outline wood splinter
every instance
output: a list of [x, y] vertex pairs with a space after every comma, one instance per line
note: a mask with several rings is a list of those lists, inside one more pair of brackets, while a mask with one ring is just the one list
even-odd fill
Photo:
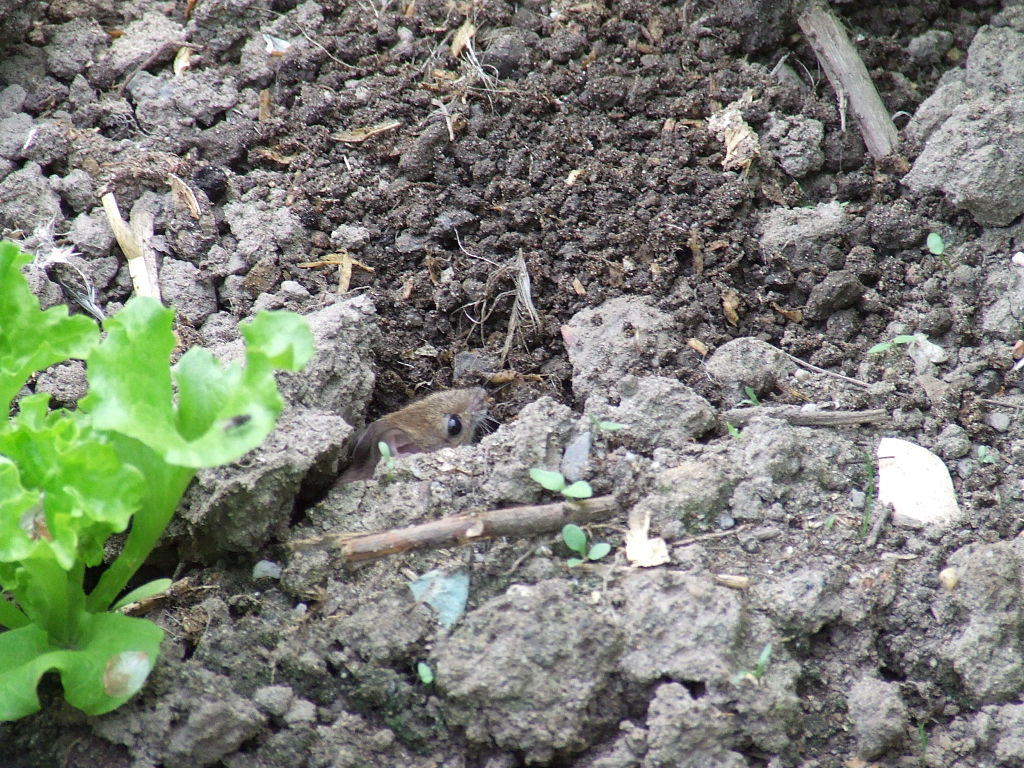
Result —
[[602, 521], [611, 518], [619, 512], [619, 506], [612, 495], [576, 501], [570, 501], [541, 505], [530, 505], [457, 515], [413, 526], [381, 532], [361, 534], [332, 534], [293, 541], [289, 546], [294, 551], [317, 549], [334, 549], [339, 551], [346, 563], [372, 560], [411, 550], [459, 545], [483, 539], [506, 536], [523, 537], [557, 531], [569, 523], [584, 524]]

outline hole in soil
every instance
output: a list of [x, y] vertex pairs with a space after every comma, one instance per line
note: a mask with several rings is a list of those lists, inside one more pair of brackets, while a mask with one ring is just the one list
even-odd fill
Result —
[[903, 682], [907, 679], [905, 674], [893, 668], [887, 666], [883, 666], [879, 669], [879, 673], [882, 680], [886, 682]]
[[706, 683], [702, 681], [697, 681], [679, 680], [680, 684], [684, 686], [690, 694], [693, 699], [701, 699], [706, 693]]

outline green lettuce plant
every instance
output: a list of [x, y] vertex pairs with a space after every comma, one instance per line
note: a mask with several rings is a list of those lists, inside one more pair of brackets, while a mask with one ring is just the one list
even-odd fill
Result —
[[[89, 390], [75, 411], [49, 409], [49, 394], [22, 396], [11, 419], [0, 421], [0, 601], [0, 709], [0, 720], [13, 720], [39, 710], [37, 687], [43, 673], [58, 672], [67, 701], [89, 714], [101, 714], [118, 707], [141, 688], [155, 662], [164, 632], [152, 622], [118, 613], [119, 606], [162, 591], [169, 582], [165, 578], [121, 595], [158, 540], [197, 469], [231, 462], [261, 443], [272, 429], [283, 404], [274, 381], [274, 370], [301, 370], [313, 352], [312, 337], [303, 318], [288, 312], [261, 313], [240, 328], [246, 344], [244, 366], [222, 366], [207, 349], [192, 348], [171, 367], [173, 311], [152, 299], [137, 296], [104, 324], [105, 337], [91, 318], [69, 315], [65, 305], [42, 311], [20, 269], [32, 259], [11, 242], [0, 243], [0, 401], [11, 414], [12, 402], [33, 373], [70, 358], [86, 360]], [[103, 567], [104, 543], [110, 535], [126, 530], [131, 525], [119, 556]], [[85, 570], [104, 567], [95, 588], [85, 592]]]

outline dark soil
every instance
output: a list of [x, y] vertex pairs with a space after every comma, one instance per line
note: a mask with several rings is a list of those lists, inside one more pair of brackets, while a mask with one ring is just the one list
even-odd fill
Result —
[[[0, 226], [7, 237], [47, 228], [73, 243], [108, 312], [131, 296], [131, 281], [100, 214], [98, 194], [113, 190], [125, 215], [135, 206], [152, 208], [165, 299], [178, 307], [180, 337], [213, 347], [237, 338], [236, 323], [258, 309], [288, 307], [308, 314], [362, 295], [377, 311], [344, 320], [332, 366], [374, 369], [331, 401], [303, 400], [352, 422], [396, 410], [417, 395], [449, 387], [486, 386], [501, 431], [454, 471], [427, 456], [395, 481], [330, 489], [339, 445], [304, 459], [273, 521], [232, 539], [201, 497], [218, 492], [221, 475], [204, 479], [151, 571], [191, 580], [152, 617], [169, 631], [163, 654], [145, 691], [116, 714], [88, 719], [66, 706], [50, 680], [43, 713], [3, 727], [4, 765], [447, 766], [716, 766], [1021, 765], [1019, 693], [1024, 687], [1021, 584], [1018, 389], [1011, 351], [1020, 323], [992, 331], [979, 318], [996, 300], [985, 276], [1024, 242], [1016, 227], [986, 227], [950, 199], [901, 184], [926, 137], [907, 132], [897, 156], [875, 164], [785, 5], [766, 2], [469, 3], [203, 0], [191, 5], [139, 0], [109, 8], [67, 0], [10, 10], [0, 83]], [[654, 510], [654, 533], [671, 541], [673, 562], [647, 572], [614, 564], [565, 569], [562, 545], [553, 534], [394, 557], [356, 570], [334, 570], [325, 552], [309, 563], [287, 552], [290, 522], [303, 534], [382, 529], [473, 509], [539, 500], [533, 487], [507, 491], [495, 462], [557, 462], [582, 413], [628, 406], [632, 387], [583, 389], [563, 331], [577, 313], [619, 297], [641, 297], [670, 327], [657, 343], [635, 328], [636, 349], [622, 373], [676, 380], [723, 412], [743, 397], [708, 373], [707, 360], [730, 340], [753, 337], [829, 373], [786, 379], [759, 396], [760, 403], [886, 409], [887, 423], [832, 431], [754, 421], [739, 448], [723, 424], [670, 445], [649, 438], [665, 418], [653, 405], [635, 432], [596, 439], [589, 476], [596, 490]], [[1002, 10], [998, 2], [834, 3], [899, 128], [965, 56], [977, 32]], [[883, 527], [869, 546], [874, 445], [888, 434], [930, 447], [949, 465], [964, 518], [947, 530]], [[450, 632], [408, 594], [407, 582], [434, 568], [472, 572], [468, 613]], [[760, 141], [760, 154], [736, 168], [707, 120], [733, 103]], [[723, 498], [675, 516], [668, 472], [703, 466], [698, 492], [720, 483]], [[899, 349], [869, 356], [874, 344], [921, 331], [949, 355], [945, 365], [919, 368]], [[842, 204], [834, 225], [799, 231], [774, 216], [785, 208], [814, 217], [834, 200]], [[168, 172], [187, 181], [202, 208], [194, 219], [167, 189]], [[252, 564], [264, 559], [287, 565], [283, 581], [254, 578]], [[590, 534], [620, 546], [626, 512]], [[946, 594], [936, 578], [944, 567], [960, 568], [961, 593]], [[774, 649], [766, 672], [738, 681], [769, 641]], [[357, 260], [347, 292], [338, 296], [340, 253]], [[523, 264], [537, 319], [515, 302]], [[928, 233], [941, 232], [948, 249], [941, 259], [924, 248]], [[191, 66], [175, 77], [172, 62], [184, 46], [192, 49]], [[282, 55], [269, 56], [263, 34], [291, 43]], [[439, 673], [432, 687], [416, 678], [418, 660]], [[748, 577], [749, 589], [722, 587], [721, 574]], [[452, 55], [466, 20], [475, 30]], [[945, 385], [935, 398], [921, 376]], [[918, 52], [937, 30], [943, 42]]]

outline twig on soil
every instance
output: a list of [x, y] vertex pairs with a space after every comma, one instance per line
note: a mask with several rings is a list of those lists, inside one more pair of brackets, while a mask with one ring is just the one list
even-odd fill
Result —
[[864, 543], [867, 548], [872, 548], [876, 545], [881, 534], [892, 514], [892, 504], [880, 504], [876, 506], [878, 512], [874, 519], [870, 530], [865, 538]]
[[269, 9], [263, 9], [268, 13], [274, 15], [292, 27], [297, 31], [310, 43], [321, 50], [325, 55], [338, 65], [348, 69], [357, 69], [356, 66], [343, 61], [332, 54], [325, 46], [318, 42], [309, 35], [302, 26], [281, 12]]
[[1015, 404], [1001, 401], [1000, 400], [984, 398], [979, 398], [979, 402], [1000, 407], [1008, 408], [1020, 411], [1024, 411], [1024, 405]]
[[751, 524], [747, 523], [728, 530], [715, 532], [692, 537], [677, 541], [671, 543], [673, 547], [687, 546], [698, 542], [726, 537], [734, 535], [751, 526]]
[[803, 360], [795, 356], [788, 353], [784, 353], [795, 363], [812, 371], [822, 374], [835, 377], [846, 382], [865, 388], [871, 386], [866, 382], [824, 369]]
[[852, 45], [845, 30], [823, 0], [809, 0], [797, 17], [798, 24], [806, 36], [842, 104], [848, 102], [869, 153], [877, 161], [893, 153], [898, 145], [898, 137], [895, 127], [870, 78], [865, 65]]
[[733, 408], [721, 414], [721, 420], [739, 428], [748, 423], [756, 415], [763, 414], [773, 418], [781, 419], [794, 426], [816, 426], [831, 427], [881, 423], [889, 420], [889, 413], [883, 409], [856, 411], [847, 410], [825, 411], [807, 411], [798, 406], [761, 406], [755, 407]]
[[483, 539], [505, 536], [530, 536], [559, 530], [567, 523], [585, 524], [610, 518], [619, 512], [619, 506], [612, 495], [577, 501], [568, 501], [551, 504], [522, 506], [454, 516], [401, 529], [365, 534], [332, 534], [290, 542], [290, 548], [294, 551], [325, 548], [338, 550], [346, 562], [366, 561], [421, 548], [436, 548], [464, 544]]

